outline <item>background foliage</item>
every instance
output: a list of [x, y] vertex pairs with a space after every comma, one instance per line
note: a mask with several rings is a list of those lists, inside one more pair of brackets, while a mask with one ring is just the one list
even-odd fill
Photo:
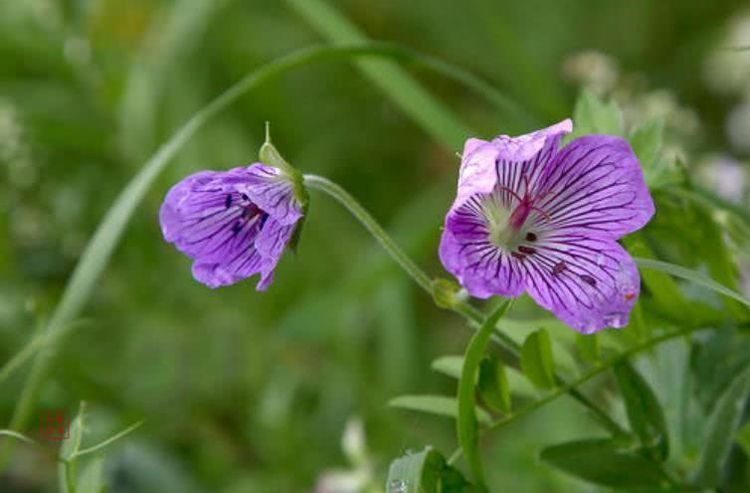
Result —
[[[194, 136], [148, 194], [96, 288], [79, 327], [64, 342], [26, 430], [34, 438], [38, 416], [44, 409], [63, 408], [73, 417], [81, 400], [87, 401], [90, 436], [103, 438], [143, 418], [144, 425], [109, 448], [102, 467], [111, 491], [309, 491], [331, 479], [332, 469], [347, 469], [347, 479], [382, 488], [391, 459], [428, 443], [447, 456], [455, 445], [451, 420], [388, 408], [389, 400], [403, 394], [455, 395], [456, 381], [429, 368], [436, 356], [461, 354], [471, 333], [459, 317], [440, 310], [400, 272], [346, 213], [325, 197], [315, 196], [298, 255], [285, 258], [270, 291], [258, 295], [250, 282], [212, 292], [191, 280], [188, 261], [162, 241], [155, 215], [168, 186], [200, 168], [223, 169], [255, 160], [265, 120], [272, 121], [275, 143], [297, 168], [334, 178], [362, 201], [428, 273], [441, 274], [435, 251], [442, 215], [451, 201], [462, 128], [443, 125], [440, 131], [406, 113], [400, 103], [350, 64], [328, 63], [301, 67], [243, 97]], [[750, 13], [733, 1], [492, 2], [488, 0], [389, 2], [349, 1], [328, 2], [372, 38], [393, 41], [447, 60], [480, 75], [526, 111], [502, 111], [459, 84], [421, 69], [408, 69], [448, 109], [483, 136], [520, 132], [575, 114], [579, 132], [606, 131], [631, 136], [656, 195], [659, 213], [645, 232], [628, 239], [631, 251], [695, 269], [734, 289], [741, 289], [742, 269], [747, 267], [747, 154], [750, 150], [750, 52], [725, 49], [750, 44]], [[343, 32], [318, 2], [285, 1], [28, 0], [0, 2], [0, 205], [0, 340], [2, 362], [10, 360], [50, 314], [88, 238], [120, 190], [164, 140], [206, 103], [260, 64]], [[646, 273], [639, 326], [600, 338], [602, 358], [679, 327], [711, 330], [661, 345], [634, 363], [661, 402], [670, 438], [670, 467], [706, 483], [743, 491], [747, 458], [733, 447], [728, 463], [712, 464], [703, 457], [723, 457], [731, 442], [711, 441], [713, 427], [743, 421], [716, 412], [716, 402], [744, 402], [748, 361], [747, 310], [695, 285], [675, 282], [661, 273]], [[539, 462], [539, 450], [567, 441], [604, 436], [602, 429], [568, 398], [561, 398], [491, 435], [482, 448], [488, 482], [506, 491], [587, 491], [596, 488]], [[18, 445], [0, 482], [2, 491], [52, 491], [57, 488], [55, 450]], [[618, 396], [627, 368], [605, 373], [582, 388], [625, 425], [633, 415]], [[571, 377], [585, 370], [586, 346], [555, 324], [550, 325], [556, 366]], [[0, 415], [8, 423], [29, 369], [25, 367], [2, 384]], [[512, 310], [513, 321], [544, 316], [524, 298]], [[510, 374], [515, 399], [537, 395], [529, 382]], [[519, 343], [540, 324], [536, 322], [508, 326]], [[542, 458], [554, 464], [561, 450], [548, 448]], [[635, 432], [642, 439], [652, 438], [654, 423]], [[358, 443], [358, 417], [363, 424], [367, 450]], [[588, 91], [573, 109], [581, 86]], [[728, 427], [714, 435], [734, 436]]]

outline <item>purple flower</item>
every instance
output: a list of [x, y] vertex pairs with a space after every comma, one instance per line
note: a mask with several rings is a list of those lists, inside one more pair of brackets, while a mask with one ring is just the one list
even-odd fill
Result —
[[193, 260], [192, 272], [195, 279], [212, 288], [232, 284], [255, 274], [260, 274], [257, 290], [265, 290], [273, 280], [273, 271], [304, 214], [304, 205], [296, 190], [294, 178], [278, 168], [256, 163], [246, 168], [235, 168], [225, 172], [204, 171], [188, 176], [169, 190], [160, 211], [161, 228], [165, 239]]
[[578, 138], [559, 149], [562, 136], [572, 130], [572, 121], [566, 120], [551, 127], [519, 137], [500, 136], [489, 142], [472, 138], [466, 142], [462, 158], [457, 196], [446, 217], [439, 253], [443, 264], [473, 296], [485, 298], [495, 295], [517, 297], [525, 291], [539, 304], [582, 333], [591, 333], [606, 327], [624, 327], [641, 288], [639, 274], [632, 258], [616, 240], [643, 227], [654, 214], [654, 205], [644, 180], [638, 160], [625, 140], [615, 136], [593, 135]]

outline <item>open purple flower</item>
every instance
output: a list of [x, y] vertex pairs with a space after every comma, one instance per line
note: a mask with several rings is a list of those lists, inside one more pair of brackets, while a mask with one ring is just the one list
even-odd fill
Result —
[[265, 290], [273, 280], [273, 270], [291, 239], [304, 212], [304, 206], [296, 190], [294, 178], [279, 168], [256, 163], [244, 168], [235, 168], [225, 172], [203, 171], [188, 176], [169, 190], [160, 211], [161, 228], [165, 239], [194, 261], [192, 271], [195, 279], [212, 288], [232, 284], [255, 274], [261, 274], [256, 290]]
[[654, 214], [654, 207], [638, 161], [627, 142], [619, 137], [600, 135], [580, 137], [559, 149], [562, 136], [572, 130], [572, 121], [566, 120], [548, 128], [518, 137], [500, 136], [489, 142], [470, 138], [466, 143], [462, 157], [457, 196], [446, 217], [439, 253], [443, 264], [473, 296], [485, 298], [495, 295], [515, 297], [527, 291], [536, 302], [582, 333], [591, 333], [604, 327], [624, 327], [641, 288], [639, 274], [632, 258], [616, 240], [643, 227]]

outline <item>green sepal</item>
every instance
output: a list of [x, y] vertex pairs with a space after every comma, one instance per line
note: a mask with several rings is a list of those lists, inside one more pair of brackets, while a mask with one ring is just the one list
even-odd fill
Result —
[[[270, 125], [266, 122], [266, 138], [259, 151], [259, 158], [262, 163], [279, 169], [290, 179], [293, 185], [293, 191], [295, 198], [301, 205], [303, 214], [306, 214], [309, 201], [309, 195], [305, 186], [303, 175], [286, 161], [272, 143], [270, 137]], [[298, 226], [297, 230], [301, 229]]]

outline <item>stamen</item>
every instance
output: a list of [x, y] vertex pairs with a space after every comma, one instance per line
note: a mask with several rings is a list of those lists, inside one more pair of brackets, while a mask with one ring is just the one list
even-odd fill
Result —
[[522, 245], [518, 247], [518, 250], [522, 253], [530, 255], [536, 253], [536, 249], [534, 248]]
[[537, 239], [537, 235], [532, 232], [528, 232], [526, 235], [526, 240], [532, 242], [536, 241]]
[[248, 201], [250, 200], [247, 194], [243, 193], [241, 193], [241, 196], [243, 200]]
[[548, 213], [547, 213], [543, 210], [535, 206], [531, 206], [531, 209], [537, 212], [543, 216], [548, 222], [551, 222], [551, 218]]
[[503, 186], [499, 186], [498, 189], [501, 191], [505, 191], [512, 195], [514, 198], [520, 202], [523, 202], [523, 199], [517, 195], [514, 191], [507, 187]]
[[232, 229], [233, 234], [238, 234], [241, 229], [242, 229], [243, 225], [241, 220], [238, 220], [233, 224]]
[[226, 198], [225, 199], [225, 209], [227, 209], [230, 207], [231, 207], [233, 199], [232, 194], [227, 194]]
[[525, 255], [514, 251], [515, 252], [511, 252], [511, 256], [512, 256], [518, 260], [523, 260], [527, 257]]
[[554, 275], [558, 275], [562, 273], [566, 268], [566, 263], [563, 261], [559, 261], [553, 268], [553, 273]]

